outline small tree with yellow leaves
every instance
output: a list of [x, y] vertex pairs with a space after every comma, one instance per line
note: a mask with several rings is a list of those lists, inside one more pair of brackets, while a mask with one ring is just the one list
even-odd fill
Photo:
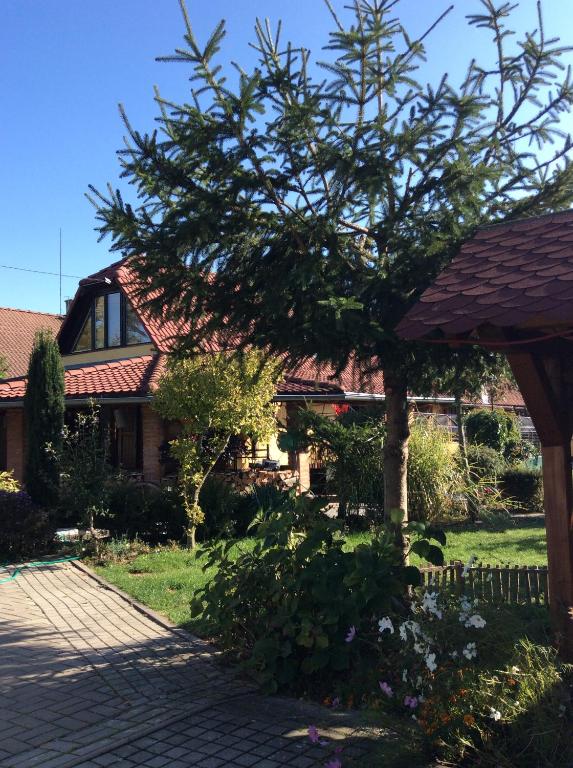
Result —
[[232, 434], [248, 435], [255, 439], [267, 439], [276, 429], [276, 409], [273, 400], [281, 370], [278, 361], [265, 359], [259, 352], [250, 351], [235, 355], [220, 353], [206, 354], [189, 358], [172, 358], [158, 386], [154, 399], [154, 407], [162, 417], [181, 422], [181, 435], [171, 443], [173, 454], [180, 464], [180, 486], [188, 521], [187, 542], [190, 549], [195, 547], [197, 527], [204, 521], [204, 513], [199, 504], [199, 495], [205, 480], [226, 448]]

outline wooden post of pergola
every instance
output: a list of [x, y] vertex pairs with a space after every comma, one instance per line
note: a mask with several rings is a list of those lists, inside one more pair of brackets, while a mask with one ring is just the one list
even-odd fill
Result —
[[550, 607], [556, 643], [566, 659], [573, 661], [573, 504], [571, 442], [573, 424], [573, 209], [494, 225], [477, 231], [398, 325], [397, 332], [404, 339], [453, 344], [481, 344], [505, 353], [537, 432], [542, 446], [544, 498], [549, 574]]
[[563, 354], [559, 354], [558, 350], [544, 352], [540, 344], [538, 350], [524, 351], [508, 351], [507, 357], [539, 437], [542, 449], [544, 498], [549, 574], [550, 606], [557, 644], [566, 658], [573, 659], [573, 515], [572, 510], [573, 492], [571, 458], [571, 442], [573, 418], [573, 403], [570, 396], [570, 386], [573, 382], [573, 363]]

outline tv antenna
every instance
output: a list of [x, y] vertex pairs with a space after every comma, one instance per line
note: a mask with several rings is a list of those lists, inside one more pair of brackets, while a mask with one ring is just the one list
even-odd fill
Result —
[[59, 314], [62, 315], [62, 230], [60, 226], [59, 231]]

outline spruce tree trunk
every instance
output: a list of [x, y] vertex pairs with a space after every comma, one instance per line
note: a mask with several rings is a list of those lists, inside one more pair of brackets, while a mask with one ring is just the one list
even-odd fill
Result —
[[[408, 456], [409, 424], [407, 394], [407, 386], [405, 377], [392, 374], [384, 371], [386, 414], [386, 434], [384, 446], [384, 507], [386, 519], [389, 521], [391, 510], [402, 509], [404, 522], [408, 520], [407, 492], [407, 468]], [[406, 553], [407, 544], [402, 529], [402, 525], [396, 525], [396, 544]]]

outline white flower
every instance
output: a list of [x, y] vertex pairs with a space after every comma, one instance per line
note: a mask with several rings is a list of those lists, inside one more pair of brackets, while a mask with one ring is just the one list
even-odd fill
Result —
[[405, 684], [407, 682], [408, 678], [408, 673], [407, 669], [404, 669], [402, 673], [402, 680]]
[[437, 668], [436, 659], [436, 653], [428, 653], [425, 658], [425, 662], [428, 669], [432, 674]]
[[415, 621], [407, 620], [400, 625], [399, 632], [401, 639], [405, 642], [407, 639], [407, 633], [409, 629], [415, 640], [421, 633], [421, 629], [419, 624]]
[[485, 618], [484, 620], [479, 614], [475, 614], [469, 617], [465, 623], [465, 627], [483, 628], [486, 624]]
[[465, 613], [469, 613], [471, 611], [472, 605], [471, 601], [466, 597], [464, 595], [460, 600], [460, 610]]
[[466, 659], [470, 660], [477, 656], [477, 650], [475, 642], [469, 642], [463, 650], [463, 654]]
[[564, 704], [560, 704], [559, 707], [559, 718], [563, 718], [565, 715], [566, 711], [566, 707]]
[[442, 617], [442, 611], [438, 609], [437, 604], [438, 594], [434, 592], [428, 592], [426, 591], [423, 596], [422, 601], [420, 606], [422, 610], [435, 616], [439, 619], [443, 618]]
[[515, 674], [520, 672], [520, 668], [516, 666], [512, 666], [511, 671], [511, 672]]
[[458, 657], [458, 652], [455, 650], [450, 653], [451, 658], [454, 659]]
[[414, 652], [421, 655], [426, 653], [426, 647], [423, 643], [419, 642], [414, 643]]
[[494, 720], [495, 721], [499, 721], [501, 718], [501, 713], [497, 710], [495, 709], [490, 707], [490, 718]]
[[387, 629], [392, 635], [394, 632], [394, 627], [392, 622], [389, 617], [385, 617], [378, 621], [379, 633], [383, 633]]

